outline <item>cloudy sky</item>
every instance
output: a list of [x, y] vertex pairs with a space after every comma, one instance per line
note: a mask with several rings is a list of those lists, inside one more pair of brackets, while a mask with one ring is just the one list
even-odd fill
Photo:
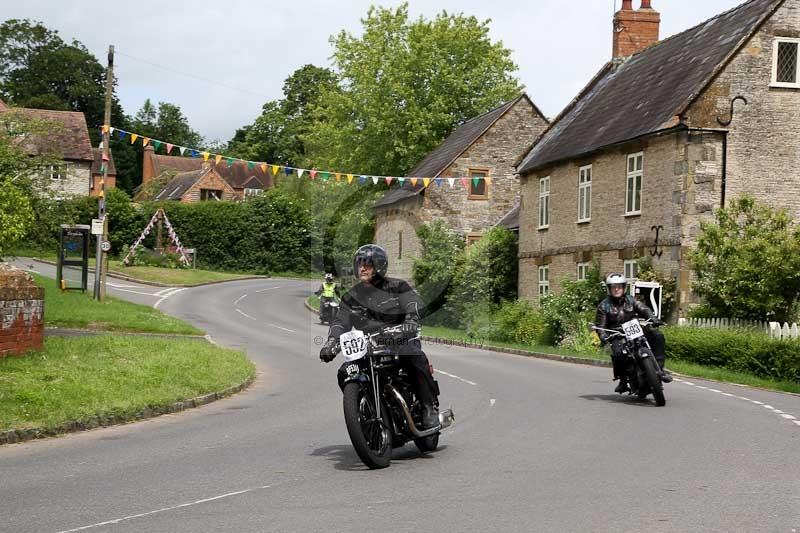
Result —
[[[126, 112], [134, 115], [146, 98], [178, 104], [190, 120], [191, 125], [209, 140], [229, 140], [237, 127], [253, 122], [265, 101], [280, 98], [283, 80], [297, 68], [308, 63], [329, 67], [329, 36], [343, 29], [358, 35], [361, 20], [372, 3], [394, 8], [400, 0], [371, 1], [367, 0], [224, 0], [174, 0], [163, 2], [88, 2], [80, 0], [27, 0], [3, 3], [3, 18], [30, 18], [58, 31], [64, 40], [81, 40], [104, 64], [108, 45], [115, 44], [118, 93]], [[529, 94], [548, 117], [556, 116], [611, 55], [611, 15], [622, 0], [410, 0], [411, 16], [432, 17], [443, 9], [491, 20], [491, 36], [512, 50], [520, 78]], [[744, 0], [652, 0], [653, 7], [662, 14], [661, 38], [679, 32], [737, 5]], [[634, 0], [637, 9], [641, 0]], [[217, 85], [202, 80], [213, 80]]]

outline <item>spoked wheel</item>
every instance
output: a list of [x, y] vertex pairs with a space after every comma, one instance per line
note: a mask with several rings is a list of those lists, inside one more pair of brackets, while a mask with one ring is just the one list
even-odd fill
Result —
[[657, 406], [664, 406], [666, 402], [663, 390], [663, 384], [659, 375], [658, 365], [653, 356], [644, 358], [643, 362], [648, 384], [651, 390]]
[[376, 408], [372, 395], [358, 383], [347, 383], [343, 392], [343, 403], [346, 426], [352, 443], [360, 459], [371, 469], [378, 469], [390, 466], [392, 444], [392, 435], [388, 411], [381, 405], [381, 418], [377, 417]]

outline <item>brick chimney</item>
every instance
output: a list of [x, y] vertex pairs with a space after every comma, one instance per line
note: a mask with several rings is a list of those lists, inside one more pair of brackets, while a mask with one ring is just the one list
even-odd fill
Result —
[[154, 147], [148, 144], [144, 149], [143, 155], [142, 174], [142, 183], [143, 185], [147, 183], [155, 177], [155, 167], [153, 157], [155, 154]]
[[659, 41], [660, 14], [651, 8], [651, 0], [641, 0], [641, 7], [637, 10], [633, 9], [633, 0], [623, 0], [621, 9], [615, 14], [613, 24], [613, 58], [616, 59], [630, 56], [642, 50]]

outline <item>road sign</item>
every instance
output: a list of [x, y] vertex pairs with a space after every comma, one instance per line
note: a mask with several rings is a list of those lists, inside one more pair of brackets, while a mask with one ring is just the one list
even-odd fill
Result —
[[101, 250], [104, 252], [109, 252], [111, 249], [111, 243], [108, 241], [103, 241], [101, 245]]
[[91, 235], [103, 235], [104, 224], [103, 223], [103, 219], [92, 219], [91, 230]]

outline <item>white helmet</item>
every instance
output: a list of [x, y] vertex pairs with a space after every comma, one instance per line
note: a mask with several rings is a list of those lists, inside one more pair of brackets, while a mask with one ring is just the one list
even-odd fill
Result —
[[332, 273], [326, 273], [324, 278], [326, 283], [327, 282], [329, 283], [333, 281], [334, 277]]
[[623, 289], [627, 284], [627, 280], [623, 273], [613, 272], [607, 276], [606, 281], [606, 285], [608, 293], [610, 294], [612, 285], [623, 285]]

